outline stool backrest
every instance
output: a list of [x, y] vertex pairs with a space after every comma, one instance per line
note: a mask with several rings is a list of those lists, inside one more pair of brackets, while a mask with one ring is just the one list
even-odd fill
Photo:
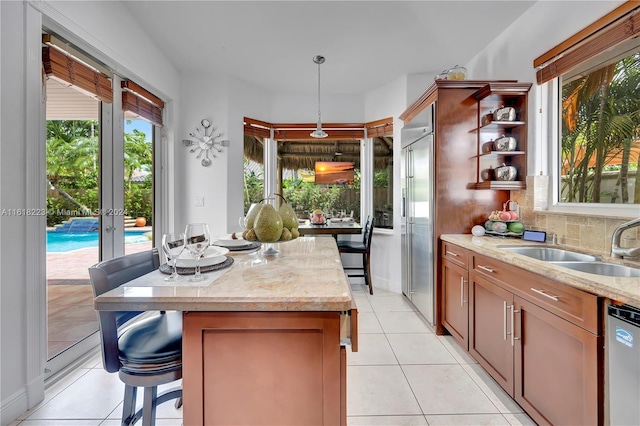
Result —
[[[89, 274], [95, 297], [159, 268], [160, 264], [158, 249], [150, 250], [118, 257], [101, 262], [89, 268]], [[119, 360], [118, 341], [118, 328], [143, 312], [98, 311], [98, 317], [100, 328], [103, 363], [105, 370], [109, 372], [115, 372], [119, 370], [121, 365]]]

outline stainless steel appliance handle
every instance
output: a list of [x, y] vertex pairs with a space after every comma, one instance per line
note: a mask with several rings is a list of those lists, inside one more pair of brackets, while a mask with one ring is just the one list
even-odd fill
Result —
[[481, 265], [477, 265], [477, 268], [491, 273], [495, 273], [496, 272], [492, 269], [488, 267]]
[[532, 291], [548, 298], [557, 302], [559, 301], [559, 298], [556, 296], [551, 295], [544, 292], [544, 290], [540, 290], [533, 288], [531, 288]]

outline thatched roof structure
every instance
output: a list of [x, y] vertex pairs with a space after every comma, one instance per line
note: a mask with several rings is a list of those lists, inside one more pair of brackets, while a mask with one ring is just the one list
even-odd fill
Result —
[[[278, 158], [283, 168], [291, 170], [308, 169], [314, 170], [315, 161], [348, 161], [354, 163], [355, 168], [360, 168], [360, 140], [324, 140], [284, 141], [278, 142]], [[391, 164], [393, 159], [393, 138], [389, 136], [374, 137], [375, 169], [385, 168]], [[244, 135], [244, 155], [255, 162], [263, 163], [263, 139], [258, 136]]]

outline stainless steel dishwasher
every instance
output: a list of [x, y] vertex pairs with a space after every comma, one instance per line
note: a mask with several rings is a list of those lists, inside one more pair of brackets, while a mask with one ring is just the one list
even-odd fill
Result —
[[608, 318], [607, 327], [608, 341], [609, 401], [610, 425], [617, 426], [640, 425], [640, 309], [626, 305], [609, 305], [608, 310]]

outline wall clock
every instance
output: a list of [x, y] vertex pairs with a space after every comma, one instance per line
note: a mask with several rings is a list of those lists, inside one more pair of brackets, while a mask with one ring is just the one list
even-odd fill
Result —
[[223, 135], [220, 133], [214, 134], [216, 128], [212, 126], [211, 120], [206, 119], [202, 119], [199, 126], [196, 129], [196, 133], [190, 132], [189, 136], [196, 140], [186, 139], [182, 141], [184, 145], [192, 148], [188, 151], [191, 153], [197, 153], [196, 158], [201, 160], [201, 166], [208, 167], [212, 162], [210, 156], [213, 158], [218, 158], [213, 151], [222, 152], [222, 147], [229, 147], [229, 140], [216, 140]]

